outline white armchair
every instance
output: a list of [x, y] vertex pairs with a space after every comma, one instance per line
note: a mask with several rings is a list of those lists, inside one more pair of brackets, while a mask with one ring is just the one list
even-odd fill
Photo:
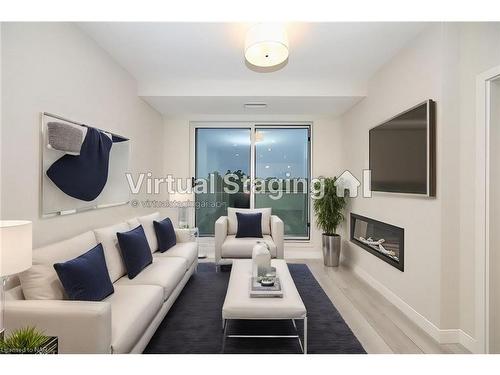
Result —
[[[269, 246], [272, 258], [284, 259], [284, 223], [277, 215], [271, 215], [271, 208], [257, 209], [242, 209], [228, 208], [228, 216], [222, 216], [215, 222], [215, 261], [216, 265], [220, 265], [233, 259], [244, 258], [251, 258], [253, 247], [258, 241], [266, 242]], [[236, 238], [237, 226], [236, 212], [262, 212], [262, 238]]]

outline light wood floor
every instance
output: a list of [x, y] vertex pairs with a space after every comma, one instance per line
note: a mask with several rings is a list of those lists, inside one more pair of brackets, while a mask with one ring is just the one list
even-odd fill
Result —
[[308, 260], [288, 260], [288, 262], [307, 264], [316, 279], [351, 329], [368, 353], [393, 353], [416, 354], [428, 353], [441, 354], [456, 354], [469, 353], [461, 344], [439, 344], [431, 337], [411, 321], [404, 314], [377, 291], [357, 276], [349, 269], [345, 267], [325, 267], [320, 259]]
[[[456, 354], [469, 353], [461, 344], [439, 344], [431, 337], [406, 317], [403, 313], [372, 287], [355, 275], [352, 271], [345, 267], [325, 267], [321, 259], [305, 259], [303, 260], [286, 260], [290, 263], [302, 263], [307, 265], [316, 279], [360, 342], [368, 353], [393, 354], [391, 353], [414, 354], [432, 353], [437, 354]], [[206, 259], [205, 261], [213, 261], [213, 259]]]

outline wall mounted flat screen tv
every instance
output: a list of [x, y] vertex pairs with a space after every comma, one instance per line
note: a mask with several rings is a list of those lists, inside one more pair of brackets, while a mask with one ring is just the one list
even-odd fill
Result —
[[373, 128], [369, 132], [369, 167], [371, 171], [371, 190], [382, 192], [416, 194], [435, 197], [435, 102], [431, 100], [427, 101], [412, 108]]

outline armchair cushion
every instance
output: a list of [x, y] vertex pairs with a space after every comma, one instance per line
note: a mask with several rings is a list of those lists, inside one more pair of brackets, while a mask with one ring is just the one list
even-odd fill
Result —
[[221, 250], [221, 254], [223, 258], [251, 258], [254, 245], [258, 242], [265, 242], [269, 245], [270, 251], [272, 257], [277, 257], [277, 249], [276, 245], [270, 235], [265, 235], [261, 238], [237, 238], [233, 235], [228, 235], [222, 245]]
[[233, 235], [237, 233], [238, 225], [236, 214], [236, 212], [245, 213], [262, 213], [262, 234], [271, 234], [270, 222], [271, 212], [271, 208], [246, 209], [230, 208], [227, 209], [228, 213], [227, 218], [228, 216], [228, 225], [227, 234]]
[[262, 213], [246, 213], [236, 212], [236, 215], [238, 223], [238, 227], [236, 235], [236, 238], [245, 238], [247, 237], [262, 238], [262, 228], [261, 224], [262, 220]]
[[101, 301], [115, 291], [111, 282], [106, 265], [102, 245], [98, 244], [97, 246], [76, 258], [63, 263], [57, 263], [53, 265], [58, 275], [69, 299], [71, 300], [94, 301]]

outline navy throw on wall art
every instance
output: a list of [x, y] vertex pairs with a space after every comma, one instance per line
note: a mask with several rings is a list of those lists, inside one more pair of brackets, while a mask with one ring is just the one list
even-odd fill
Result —
[[109, 156], [113, 141], [109, 136], [94, 128], [89, 127], [80, 151], [80, 155], [72, 155], [66, 154], [53, 163], [48, 169], [46, 173], [49, 178], [55, 183], [58, 188], [71, 197], [86, 201], [91, 201], [97, 198], [103, 189], [107, 181], [109, 164]]

